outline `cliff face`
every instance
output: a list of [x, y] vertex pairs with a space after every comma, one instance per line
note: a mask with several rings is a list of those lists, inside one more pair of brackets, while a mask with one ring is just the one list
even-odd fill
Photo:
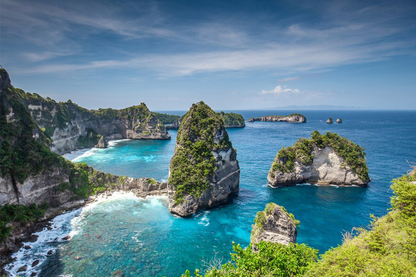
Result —
[[300, 139], [291, 147], [281, 149], [278, 153], [268, 175], [268, 181], [271, 186], [287, 186], [305, 182], [323, 185], [332, 185], [349, 186], [353, 185], [360, 186], [366, 186], [370, 180], [368, 176], [368, 169], [366, 164], [365, 155], [362, 148], [348, 140], [330, 132], [322, 136], [319, 132], [314, 131], [310, 140], [304, 139]]
[[260, 121], [277, 122], [281, 122], [300, 123], [306, 123], [307, 120], [306, 117], [300, 114], [293, 114], [285, 116], [280, 116], [274, 115], [262, 117], [252, 118], [249, 119], [248, 122]]
[[73, 103], [70, 100], [66, 102], [56, 102], [49, 98], [43, 98], [36, 94], [25, 93], [23, 90], [16, 90], [22, 97], [32, 117], [38, 125], [52, 141], [52, 145], [51, 150], [57, 153], [62, 154], [79, 148], [92, 147], [97, 143], [100, 136], [104, 136], [107, 140], [116, 139], [171, 139], [165, 127], [149, 110], [144, 103], [124, 109], [118, 110], [110, 109], [88, 110]]
[[210, 208], [226, 202], [235, 194], [239, 191], [239, 181], [240, 171], [235, 151], [230, 141], [222, 119], [204, 103], [201, 102], [192, 106], [189, 112], [185, 115], [178, 132], [177, 138], [177, 142], [170, 166], [169, 186], [172, 188], [169, 197], [169, 208], [171, 212], [183, 216], [189, 216], [202, 209]]
[[293, 215], [288, 213], [284, 208], [274, 203], [268, 203], [266, 207], [265, 211], [258, 212], [255, 220], [255, 224], [252, 226], [252, 230], [250, 239], [252, 244], [252, 248], [256, 250], [256, 246], [259, 242], [264, 241], [272, 242], [287, 245], [290, 243], [296, 243], [297, 235], [297, 230], [296, 226], [300, 222], [296, 220]]

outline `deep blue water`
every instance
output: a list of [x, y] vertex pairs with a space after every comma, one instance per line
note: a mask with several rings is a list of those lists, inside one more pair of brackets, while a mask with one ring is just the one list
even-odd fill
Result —
[[[241, 169], [240, 192], [232, 204], [198, 214], [187, 220], [170, 215], [165, 198], [153, 198], [145, 200], [134, 198], [120, 199], [104, 202], [85, 212], [77, 235], [69, 242], [61, 245], [59, 253], [43, 272], [44, 276], [56, 276], [63, 273], [78, 276], [108, 276], [117, 269], [122, 270], [126, 276], [179, 276], [187, 269], [204, 268], [205, 263], [214, 257], [228, 260], [233, 241], [248, 246], [251, 227], [257, 211], [262, 210], [267, 203], [272, 202], [282, 205], [301, 222], [297, 242], [307, 244], [323, 252], [342, 243], [342, 233], [356, 227], [368, 226], [371, 214], [381, 216], [387, 213], [391, 191], [389, 187], [392, 179], [400, 176], [410, 169], [409, 163], [416, 162], [416, 111], [303, 111], [308, 120], [306, 124], [261, 122], [247, 123], [245, 128], [228, 130], [231, 141], [236, 149]], [[275, 189], [267, 186], [267, 173], [278, 150], [283, 146], [290, 146], [300, 137], [309, 137], [313, 130], [336, 132], [364, 147], [372, 181], [367, 188], [343, 188], [306, 185]], [[171, 131], [172, 141], [122, 141], [107, 149], [93, 150], [77, 158], [75, 162], [86, 162], [97, 169], [115, 174], [137, 177], [151, 177], [163, 181], [167, 180], [169, 163], [174, 151], [176, 131]], [[293, 111], [276, 112], [268, 111], [237, 111], [246, 118], [274, 114], [288, 114]], [[344, 119], [342, 124], [325, 125], [327, 117]], [[76, 255], [83, 256], [81, 262], [72, 258]], [[69, 256], [67, 247], [76, 253]], [[100, 239], [95, 239], [95, 235], [103, 235]]]

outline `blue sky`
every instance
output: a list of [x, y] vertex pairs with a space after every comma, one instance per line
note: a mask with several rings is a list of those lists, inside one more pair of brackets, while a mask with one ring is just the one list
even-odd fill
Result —
[[171, 1], [96, 1], [0, 0], [0, 64], [9, 71], [13, 84], [17, 87], [62, 101], [69, 99], [87, 108], [111, 107], [120, 108], [144, 102], [153, 110], [187, 110], [192, 103], [202, 100], [215, 109], [269, 109], [291, 105], [331, 105], [352, 106], [367, 109], [416, 109], [416, 1], [221, 1], [213, 0]]

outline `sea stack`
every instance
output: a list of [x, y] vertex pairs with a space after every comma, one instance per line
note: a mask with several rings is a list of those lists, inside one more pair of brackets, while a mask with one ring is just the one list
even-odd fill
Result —
[[329, 124], [333, 124], [333, 119], [331, 117], [327, 119], [326, 123]]
[[299, 225], [299, 221], [294, 218], [293, 214], [288, 213], [285, 208], [274, 203], [270, 203], [266, 205], [265, 210], [258, 212], [255, 219], [255, 223], [252, 227], [251, 235], [250, 240], [252, 244], [253, 249], [257, 250], [255, 245], [262, 241], [272, 242], [287, 245], [290, 243], [296, 243], [297, 237], [297, 225]]
[[222, 118], [203, 102], [194, 104], [182, 120], [177, 136], [177, 140], [174, 153], [170, 165], [169, 185], [170, 189], [169, 200], [169, 210], [174, 213], [184, 217], [190, 216], [200, 210], [204, 209], [208, 209], [226, 202], [239, 191], [239, 184], [240, 170], [237, 158], [237, 154], [230, 141]]
[[277, 115], [273, 115], [261, 117], [250, 118], [248, 121], [249, 122], [259, 121], [276, 122], [280, 122], [299, 123], [306, 123], [307, 121], [306, 117], [304, 115], [295, 113], [296, 114], [284, 115], [286, 116]]
[[321, 185], [360, 186], [366, 186], [370, 181], [365, 156], [364, 149], [358, 145], [334, 133], [327, 132], [324, 136], [317, 131], [313, 131], [311, 139], [300, 138], [292, 147], [281, 148], [276, 156], [268, 175], [269, 186], [277, 187], [294, 185], [300, 183], [309, 183]]
[[108, 142], [102, 135], [98, 142], [95, 146], [97, 148], [107, 148], [108, 146]]
[[336, 123], [342, 123], [342, 119], [338, 118], [336, 121]]

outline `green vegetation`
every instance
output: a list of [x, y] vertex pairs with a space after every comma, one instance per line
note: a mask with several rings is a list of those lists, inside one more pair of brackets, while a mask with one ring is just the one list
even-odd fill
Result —
[[[190, 195], [197, 197], [204, 191], [208, 189], [209, 182], [214, 177], [215, 165], [215, 160], [213, 156], [212, 151], [221, 149], [228, 150], [232, 145], [224, 128], [224, 123], [220, 116], [213, 111], [209, 106], [202, 102], [197, 103], [199, 104], [194, 104], [185, 116], [178, 131], [177, 138], [177, 147], [171, 163], [169, 182], [175, 189], [175, 199], [177, 203], [182, 203], [185, 196]], [[223, 129], [225, 136], [219, 144], [214, 142], [214, 136], [217, 131]]]
[[101, 137], [101, 135], [97, 133], [94, 129], [88, 128], [86, 131], [87, 135], [85, 136], [79, 136], [78, 141], [78, 147], [81, 148], [87, 148], [94, 147], [98, 142]]
[[0, 207], [0, 242], [7, 238], [9, 234], [12, 230], [12, 226], [7, 226], [8, 223], [15, 222], [20, 222], [25, 223], [34, 221], [42, 217], [48, 208], [48, 204], [39, 205], [33, 204], [29, 206], [26, 206], [18, 204], [6, 204]]
[[[254, 277], [263, 276], [280, 276], [284, 277], [297, 276], [301, 275], [305, 273], [309, 265], [315, 262], [317, 258], [317, 250], [311, 248], [304, 244], [289, 244], [288, 246], [276, 243], [262, 241], [256, 245], [258, 251], [253, 251], [251, 244], [245, 250], [239, 245], [233, 244], [234, 253], [231, 253], [231, 261], [217, 268], [209, 268], [205, 274], [206, 277], [218, 277], [250, 276]], [[192, 276], [188, 270], [181, 277], [188, 277]], [[195, 270], [195, 277], [202, 277], [198, 270]]]
[[291, 220], [293, 224], [293, 225], [298, 226], [300, 225], [300, 221], [295, 219], [294, 215], [291, 213], [287, 212], [287, 210], [282, 206], [278, 206], [278, 205], [274, 203], [271, 203], [267, 204], [265, 209], [264, 211], [260, 211], [258, 212], [254, 221], [257, 227], [263, 228], [263, 224], [265, 223], [267, 218], [271, 215], [272, 215], [273, 210], [277, 207], [281, 207], [280, 208]]
[[175, 115], [171, 115], [163, 113], [153, 112], [154, 116], [164, 124], [171, 124], [175, 121], [181, 118], [181, 116]]
[[242, 115], [230, 112], [232, 113], [226, 113], [222, 111], [219, 113], [218, 113], [223, 120], [224, 122], [225, 127], [234, 126], [245, 126], [245, 121]]
[[307, 276], [405, 276], [416, 276], [416, 182], [416, 171], [400, 178], [393, 180], [392, 188], [395, 195], [391, 198], [392, 210], [384, 217], [377, 219], [373, 217], [373, 221], [371, 225], [371, 230], [366, 230], [361, 228], [356, 229], [359, 235], [353, 238], [346, 238], [341, 246], [330, 250], [323, 254], [319, 262], [311, 266], [308, 272]]
[[[11, 86], [7, 92], [2, 92], [0, 96], [0, 175], [3, 177], [10, 177], [13, 183], [17, 181], [22, 183], [26, 180], [28, 176], [37, 174], [55, 166], [63, 166], [65, 163], [60, 156], [50, 151], [48, 145], [50, 142], [31, 117], [26, 107], [22, 102], [24, 101], [22, 94]], [[13, 109], [14, 116], [17, 120], [8, 122], [7, 117], [10, 108]]]
[[327, 132], [325, 135], [321, 135], [318, 131], [313, 131], [311, 139], [300, 138], [292, 147], [281, 148], [278, 153], [272, 165], [270, 172], [273, 175], [277, 170], [288, 173], [293, 171], [295, 163], [296, 162], [306, 165], [311, 165], [313, 161], [313, 152], [315, 148], [322, 149], [328, 146], [333, 148], [336, 153], [344, 159], [346, 164], [351, 167], [354, 172], [359, 175], [362, 180], [369, 180], [368, 169], [365, 157], [364, 148], [334, 133]]
[[[288, 246], [267, 242], [261, 242], [257, 245], [259, 252], [253, 251], [250, 244], [245, 250], [238, 245], [233, 244], [234, 251], [231, 255], [231, 261], [221, 266], [210, 268], [205, 272], [205, 276], [298, 276], [319, 277], [323, 276], [342, 277], [366, 276], [375, 277], [416, 276], [416, 170], [393, 181], [392, 188], [394, 195], [391, 199], [392, 209], [387, 215], [381, 218], [374, 217], [369, 229], [359, 228], [353, 228], [354, 233], [345, 233], [342, 245], [327, 251], [316, 261], [317, 251], [304, 245], [292, 244]], [[255, 221], [256, 225], [264, 222], [263, 216], [258, 215]], [[268, 204], [263, 214], [272, 210], [273, 206]], [[181, 277], [190, 277], [191, 273], [187, 272]], [[196, 269], [195, 276], [203, 276]]]

